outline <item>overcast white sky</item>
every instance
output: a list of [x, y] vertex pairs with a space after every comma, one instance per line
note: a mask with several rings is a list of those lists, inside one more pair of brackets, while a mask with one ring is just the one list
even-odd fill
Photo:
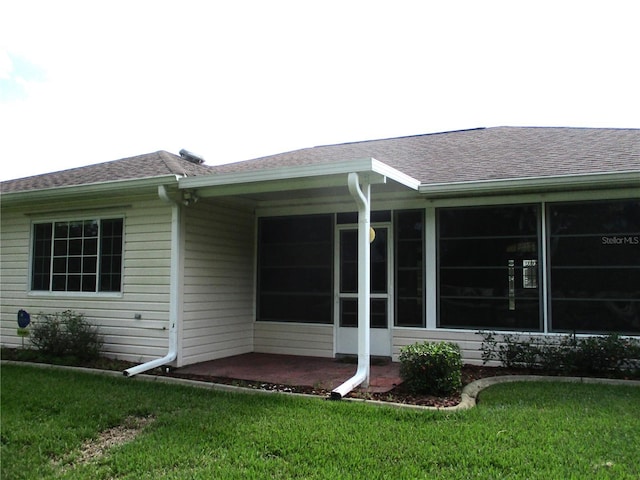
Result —
[[161, 150], [177, 153], [183, 147], [204, 157], [208, 165], [226, 163], [317, 145], [498, 125], [615, 127], [640, 128], [640, 33], [637, 1], [542, 0], [530, 1], [300, 1], [136, 1], [2, 0], [0, 7], [0, 180], [4, 180], [81, 166]]

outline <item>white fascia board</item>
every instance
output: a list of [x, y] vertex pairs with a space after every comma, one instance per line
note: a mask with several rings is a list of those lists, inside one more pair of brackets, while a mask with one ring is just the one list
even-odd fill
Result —
[[412, 177], [384, 163], [372, 158], [372, 171], [392, 180], [413, 190], [419, 190], [420, 182]]
[[421, 184], [418, 192], [426, 197], [435, 197], [465, 196], [515, 193], [556, 190], [581, 190], [607, 188], [640, 187], [640, 171], [626, 171], [624, 172], [599, 173], [576, 175], [568, 175], [549, 177], [536, 177], [499, 180], [477, 181], [430, 184]]
[[177, 184], [178, 180], [181, 176], [173, 175], [166, 175], [166, 176], [127, 180], [120, 180], [90, 184], [56, 187], [34, 190], [30, 190], [14, 192], [9, 192], [0, 194], [2, 204], [8, 205], [14, 203], [59, 199], [64, 198], [79, 197], [87, 195], [104, 193], [105, 195], [123, 190], [136, 190], [163, 185]]
[[337, 186], [335, 178], [339, 178], [339, 185], [346, 185], [346, 179], [343, 180], [340, 176], [353, 172], [359, 173], [365, 176], [369, 174], [371, 183], [384, 183], [387, 177], [416, 190], [419, 184], [416, 180], [389, 166], [372, 158], [363, 158], [345, 161], [323, 164], [283, 167], [277, 168], [225, 174], [215, 174], [193, 177], [187, 177], [180, 179], [179, 184], [180, 189], [197, 189], [210, 187], [253, 186], [248, 189], [255, 192], [264, 191], [269, 191], [280, 186], [286, 189], [288, 185], [298, 188], [315, 188], [325, 186]]

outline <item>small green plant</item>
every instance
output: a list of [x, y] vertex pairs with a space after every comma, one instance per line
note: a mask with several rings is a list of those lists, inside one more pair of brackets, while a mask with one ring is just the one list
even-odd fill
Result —
[[86, 321], [83, 314], [77, 313], [71, 310], [49, 314], [39, 314], [33, 325], [30, 338], [32, 345], [43, 354], [52, 358], [73, 357], [82, 360], [92, 360], [99, 357], [102, 346], [102, 342], [98, 333], [98, 329]]
[[405, 346], [401, 349], [400, 358], [400, 373], [408, 389], [412, 392], [437, 395], [447, 395], [461, 388], [461, 377], [462, 363], [460, 349], [457, 344], [450, 342], [422, 342]]

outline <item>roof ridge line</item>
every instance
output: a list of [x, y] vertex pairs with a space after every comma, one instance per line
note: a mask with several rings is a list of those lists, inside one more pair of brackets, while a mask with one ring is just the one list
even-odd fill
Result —
[[332, 144], [324, 144], [318, 145], [309, 148], [321, 148], [326, 147], [348, 145], [372, 142], [384, 141], [393, 140], [398, 140], [412, 138], [416, 137], [433, 136], [453, 133], [464, 132], [469, 132], [473, 131], [484, 130], [488, 127], [477, 127], [473, 128], [447, 131], [426, 133], [383, 138], [363, 140], [357, 141], [338, 143]]

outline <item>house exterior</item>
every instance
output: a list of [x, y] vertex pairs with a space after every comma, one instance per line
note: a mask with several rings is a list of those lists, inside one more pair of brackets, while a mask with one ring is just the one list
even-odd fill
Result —
[[499, 127], [313, 147], [227, 165], [207, 166], [186, 151], [182, 156], [161, 152], [1, 183], [1, 330], [3, 346], [18, 346], [16, 314], [22, 308], [34, 315], [72, 309], [83, 313], [104, 333], [106, 355], [154, 366], [165, 364], [179, 366], [249, 352], [260, 352], [328, 357], [359, 353], [397, 358], [401, 347], [414, 342], [447, 340], [459, 343], [465, 362], [480, 362], [480, 330], [551, 335], [568, 332], [582, 334], [615, 332], [640, 336], [640, 129], [614, 129]]

